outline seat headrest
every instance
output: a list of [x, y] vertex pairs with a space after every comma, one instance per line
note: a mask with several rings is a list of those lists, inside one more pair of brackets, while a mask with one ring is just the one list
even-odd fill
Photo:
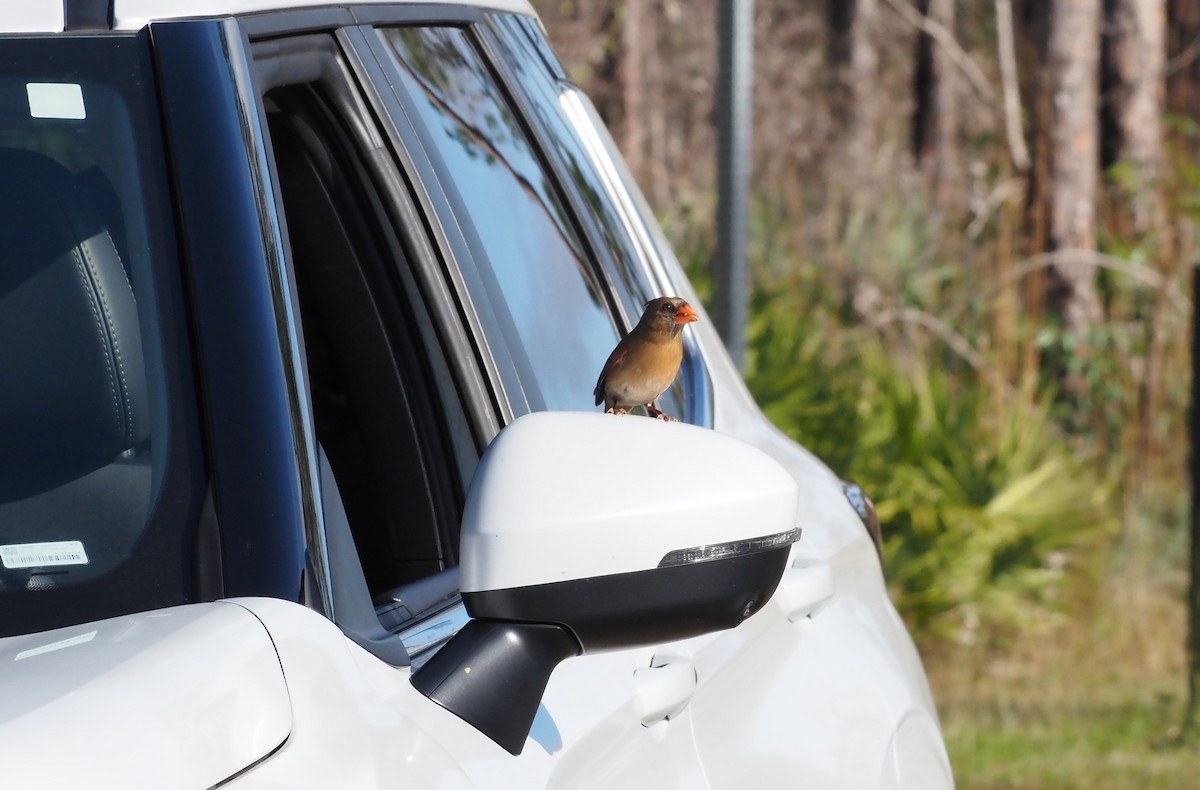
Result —
[[108, 463], [148, 439], [147, 392], [136, 304], [126, 271], [99, 212], [73, 174], [45, 155], [0, 147], [0, 464], [0, 488], [12, 490], [13, 475], [37, 478], [39, 487], [60, 483]]

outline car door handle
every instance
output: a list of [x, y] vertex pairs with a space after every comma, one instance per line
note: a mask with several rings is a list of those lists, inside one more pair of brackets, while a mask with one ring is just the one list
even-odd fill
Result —
[[833, 576], [830, 566], [824, 562], [802, 560], [786, 570], [779, 584], [774, 596], [775, 601], [780, 605], [790, 622], [796, 622], [815, 613], [833, 596]]
[[689, 702], [697, 686], [697, 674], [694, 666], [690, 660], [673, 656], [655, 656], [651, 661], [651, 666], [634, 670], [634, 697], [633, 702], [636, 714], [643, 725], [647, 726], [678, 715]]

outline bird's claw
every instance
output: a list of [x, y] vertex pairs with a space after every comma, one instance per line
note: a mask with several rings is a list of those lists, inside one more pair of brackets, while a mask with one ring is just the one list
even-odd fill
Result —
[[623, 415], [627, 415], [628, 411], [623, 408], [614, 407], [606, 410], [606, 414]]
[[677, 422], [676, 418], [666, 414], [651, 403], [647, 403], [645, 406], [648, 415], [664, 422]]

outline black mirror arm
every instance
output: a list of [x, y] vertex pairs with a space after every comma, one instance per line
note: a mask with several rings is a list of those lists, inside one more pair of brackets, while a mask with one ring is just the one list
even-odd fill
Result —
[[521, 753], [552, 671], [564, 659], [582, 654], [582, 648], [567, 630], [557, 625], [472, 620], [411, 677], [411, 682], [420, 692], [482, 732], [513, 755]]

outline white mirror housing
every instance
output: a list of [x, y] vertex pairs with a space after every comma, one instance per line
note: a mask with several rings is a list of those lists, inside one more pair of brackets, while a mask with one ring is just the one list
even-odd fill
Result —
[[796, 525], [799, 487], [789, 473], [766, 454], [735, 439], [702, 428], [639, 417], [589, 413], [545, 412], [523, 416], [501, 431], [482, 457], [469, 493], [462, 526], [460, 566], [462, 598], [472, 620], [411, 677], [414, 687], [515, 754], [520, 753], [551, 671], [562, 660], [583, 653], [668, 642], [734, 627], [760, 609], [775, 591], [800, 530]]
[[657, 568], [669, 555], [697, 547], [731, 543], [789, 532], [797, 526], [798, 488], [792, 476], [769, 456], [751, 445], [704, 428], [637, 417], [593, 413], [543, 412], [522, 416], [498, 435], [481, 461], [469, 495], [461, 533], [461, 590], [471, 592], [529, 586]]

